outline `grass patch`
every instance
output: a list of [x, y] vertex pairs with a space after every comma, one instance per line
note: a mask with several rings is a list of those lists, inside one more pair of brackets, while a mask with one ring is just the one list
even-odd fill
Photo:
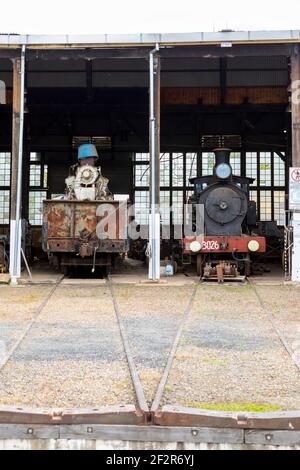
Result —
[[41, 299], [42, 296], [38, 295], [28, 295], [26, 296], [20, 297], [16, 297], [13, 299], [11, 299], [7, 300], [7, 303], [14, 304], [26, 304], [36, 302]]
[[189, 408], [193, 408], [213, 411], [236, 412], [243, 412], [241, 411], [264, 413], [279, 411], [283, 411], [281, 407], [274, 405], [259, 404], [243, 403], [225, 403], [217, 404], [219, 403], [213, 404], [192, 402], [185, 405]]

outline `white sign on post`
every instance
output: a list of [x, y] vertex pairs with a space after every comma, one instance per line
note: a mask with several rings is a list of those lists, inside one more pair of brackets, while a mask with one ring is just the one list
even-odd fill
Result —
[[296, 210], [300, 210], [300, 168], [290, 168], [289, 198], [289, 209], [292, 211]]
[[293, 214], [292, 220], [293, 228], [293, 241], [292, 264], [292, 281], [296, 282], [300, 282], [300, 168], [290, 168], [289, 199], [289, 207]]
[[293, 243], [292, 264], [292, 281], [296, 282], [300, 282], [300, 213], [294, 213], [293, 216]]

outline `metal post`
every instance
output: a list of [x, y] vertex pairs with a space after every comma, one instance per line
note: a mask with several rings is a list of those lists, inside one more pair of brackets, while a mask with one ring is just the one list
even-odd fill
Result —
[[160, 281], [160, 59], [158, 55], [159, 45], [157, 44], [155, 49], [150, 52], [150, 126], [149, 130], [150, 152], [150, 205], [149, 228], [149, 243], [150, 247], [149, 252], [150, 256], [149, 265], [149, 279], [153, 281]]
[[17, 280], [21, 275], [21, 209], [22, 187], [22, 174], [23, 152], [24, 116], [24, 102], [25, 80], [25, 46], [22, 45], [21, 59], [14, 59], [13, 64], [13, 126], [12, 149], [12, 163], [11, 170], [12, 174], [11, 183], [11, 210], [10, 233], [10, 267], [11, 283], [17, 285]]

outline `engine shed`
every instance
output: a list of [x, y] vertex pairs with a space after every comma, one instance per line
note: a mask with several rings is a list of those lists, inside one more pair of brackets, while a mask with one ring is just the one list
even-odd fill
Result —
[[[147, 225], [151, 198], [160, 202], [160, 219], [163, 226], [170, 227], [171, 240], [183, 224], [183, 206], [194, 190], [190, 179], [211, 175], [214, 167], [214, 147], [226, 147], [231, 149], [230, 163], [236, 176], [253, 179], [250, 196], [256, 203], [258, 224], [261, 234], [269, 236], [272, 242], [266, 255], [271, 261], [275, 257], [279, 265], [284, 245], [284, 227], [288, 222], [288, 184], [290, 166], [300, 167], [300, 104], [297, 87], [300, 79], [300, 31], [237, 32], [225, 30], [217, 33], [72, 36], [42, 36], [0, 35], [0, 238], [5, 244], [5, 250], [12, 258], [13, 242], [10, 230], [20, 207], [24, 230], [24, 249], [30, 258], [42, 259], [42, 200], [58, 197], [64, 194], [69, 167], [76, 162], [78, 145], [87, 141], [97, 145], [103, 174], [109, 178], [112, 193], [121, 198], [128, 197], [135, 205], [135, 220], [139, 226]], [[151, 169], [157, 176], [150, 195]], [[149, 90], [154, 93], [153, 110], [149, 104]], [[151, 141], [151, 123], [155, 117], [154, 140]], [[151, 55], [155, 50], [153, 75], [151, 75]], [[151, 147], [156, 160], [151, 168]], [[19, 202], [17, 195], [22, 181], [22, 189]], [[21, 108], [24, 97], [24, 114]], [[24, 82], [22, 87], [22, 63]], [[172, 205], [173, 213], [167, 210]]]

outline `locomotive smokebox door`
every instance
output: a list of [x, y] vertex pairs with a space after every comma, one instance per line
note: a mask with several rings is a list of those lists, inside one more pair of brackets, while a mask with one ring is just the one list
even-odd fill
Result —
[[208, 235], [241, 235], [241, 225], [247, 213], [247, 202], [246, 195], [242, 193], [239, 189], [231, 185], [225, 185], [223, 186], [213, 185], [206, 191], [203, 194], [200, 198], [200, 204], [204, 204], [205, 210], [207, 216], [205, 220], [206, 231]]

